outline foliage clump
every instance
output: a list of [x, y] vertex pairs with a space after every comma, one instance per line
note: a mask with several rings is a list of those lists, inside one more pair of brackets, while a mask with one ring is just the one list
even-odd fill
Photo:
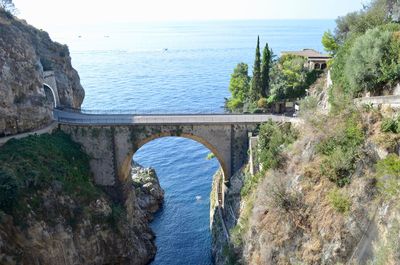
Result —
[[1, 9], [5, 11], [9, 14], [13, 15], [17, 14], [17, 10], [12, 0], [0, 0], [0, 11]]
[[400, 117], [395, 117], [391, 118], [387, 118], [383, 119], [381, 126], [381, 131], [387, 133], [391, 132], [392, 133], [400, 133]]
[[395, 82], [400, 80], [400, 39], [396, 38], [392, 30], [395, 28], [390, 29], [378, 27], [367, 31], [366, 33], [355, 40], [354, 44], [349, 51], [348, 57], [345, 63], [344, 72], [345, 77], [348, 82], [350, 91], [354, 95], [359, 95], [363, 92], [367, 91], [376, 94], [386, 85], [393, 86]]
[[385, 0], [374, 0], [362, 10], [358, 12], [354, 12], [339, 18], [336, 22], [337, 26], [334, 34], [326, 32], [323, 37], [322, 42], [326, 50], [335, 55], [331, 63], [332, 67], [332, 78], [334, 85], [332, 89], [337, 90], [352, 97], [359, 97], [368, 92], [374, 95], [381, 95], [385, 89], [390, 90], [400, 81], [400, 25], [392, 23], [392, 18], [393, 7]]
[[293, 143], [297, 137], [297, 132], [291, 127], [290, 123], [279, 124], [271, 120], [261, 125], [259, 133], [258, 150], [258, 161], [262, 166], [263, 170], [273, 169], [278, 167], [282, 161], [282, 152], [284, 148]]
[[338, 127], [333, 129], [332, 135], [322, 140], [317, 146], [318, 153], [322, 155], [322, 161], [320, 166], [321, 174], [325, 176], [339, 187], [343, 187], [350, 182], [350, 177], [354, 172], [356, 164], [360, 157], [362, 144], [364, 143], [365, 135], [359, 116], [355, 113], [351, 113], [345, 120], [344, 124], [338, 124]]
[[398, 155], [394, 154], [389, 154], [385, 159], [378, 161], [376, 166], [378, 182], [378, 186], [380, 190], [384, 197], [391, 198], [398, 195], [400, 191], [400, 159]]
[[267, 42], [264, 48], [261, 57], [259, 37], [257, 42], [255, 59], [251, 78], [248, 73], [248, 65], [243, 63], [239, 63], [234, 70], [230, 82], [229, 89], [231, 93], [231, 98], [227, 99], [226, 106], [230, 111], [257, 112], [264, 112], [270, 108], [272, 103], [282, 102], [295, 99], [302, 97], [306, 94], [306, 89], [310, 87], [316, 80], [321, 72], [316, 70], [310, 70], [307, 66], [307, 61], [304, 57], [292, 55], [285, 55], [275, 61], [273, 52], [269, 47]]
[[8, 213], [13, 207], [19, 194], [19, 188], [16, 177], [10, 172], [4, 169], [0, 169], [0, 209]]
[[250, 88], [250, 78], [248, 74], [248, 65], [244, 63], [239, 63], [235, 68], [231, 76], [229, 87], [229, 91], [231, 92], [232, 97], [226, 102], [228, 109], [233, 110], [244, 108], [243, 107], [249, 92]]
[[334, 189], [328, 193], [328, 198], [329, 202], [334, 209], [339, 212], [344, 214], [350, 211], [351, 205], [351, 201], [349, 197], [343, 193], [344, 192], [340, 190], [336, 188]]
[[57, 186], [62, 187], [62, 191], [81, 202], [86, 202], [91, 201], [98, 196], [101, 191], [92, 183], [88, 156], [82, 152], [80, 145], [73, 142], [68, 135], [59, 131], [51, 135], [47, 134], [39, 136], [30, 136], [26, 138], [18, 140], [11, 140], [4, 145], [0, 150], [0, 210], [11, 214], [24, 215], [24, 211], [27, 210], [26, 205], [34, 205], [35, 194], [39, 191], [51, 187], [58, 182]]
[[270, 207], [276, 209], [285, 213], [295, 212], [303, 208], [304, 206], [302, 195], [300, 192], [295, 191], [288, 189], [284, 183], [279, 183], [272, 186], [269, 192], [270, 192], [271, 201], [270, 202]]

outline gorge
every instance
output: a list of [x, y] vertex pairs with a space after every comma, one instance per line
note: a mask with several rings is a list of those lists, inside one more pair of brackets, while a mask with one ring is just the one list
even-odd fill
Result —
[[[46, 81], [46, 73], [52, 72], [58, 92], [60, 107], [76, 110], [81, 108], [83, 118], [63, 113], [54, 113], [58, 123], [52, 133], [9, 141], [0, 148], [0, 264], [11, 264], [219, 264], [393, 264], [397, 262], [398, 233], [397, 180], [398, 152], [397, 111], [390, 105], [358, 105], [343, 97], [344, 92], [328, 91], [324, 75], [307, 91], [308, 96], [301, 104], [301, 124], [288, 124], [295, 119], [282, 117], [274, 122], [268, 121], [271, 116], [255, 115], [263, 120], [237, 122], [215, 121], [222, 117], [224, 98], [228, 97], [229, 75], [235, 64], [241, 61], [249, 63], [253, 60], [255, 38], [267, 39], [276, 52], [301, 49], [305, 47], [321, 50], [320, 39], [326, 29], [333, 28], [333, 21], [275, 21], [193, 22], [189, 23], [110, 25], [97, 29], [81, 27], [55, 30], [55, 39], [67, 43], [69, 48], [51, 41], [49, 35], [4, 12], [0, 13], [0, 136], [8, 136], [39, 129], [51, 123], [54, 98], [47, 88], [55, 86]], [[163, 117], [166, 123], [143, 122], [150, 117], [130, 114], [168, 113], [182, 114]], [[258, 142], [248, 148], [249, 136], [258, 135]], [[206, 121], [194, 122], [208, 112], [214, 114]], [[195, 113], [189, 122], [173, 121]], [[123, 114], [103, 116], [102, 112], [114, 113], [123, 110]], [[99, 113], [98, 118], [84, 113]]]

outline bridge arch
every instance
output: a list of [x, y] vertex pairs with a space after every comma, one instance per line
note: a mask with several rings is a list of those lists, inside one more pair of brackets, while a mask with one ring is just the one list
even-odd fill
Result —
[[[120, 116], [105, 116], [109, 122], [110, 117], [115, 125], [108, 125], [101, 115], [98, 124], [85, 124], [72, 113], [64, 114], [57, 109], [56, 113], [60, 123], [60, 129], [71, 135], [72, 139], [82, 145], [84, 150], [90, 157], [90, 165], [95, 183], [101, 186], [118, 186], [129, 178], [131, 171], [131, 162], [134, 155], [143, 145], [155, 139], [168, 136], [173, 136], [187, 138], [200, 143], [214, 153], [223, 171], [224, 179], [228, 185], [231, 175], [241, 168], [247, 158], [249, 132], [254, 131], [258, 125], [258, 120], [243, 124], [234, 124], [226, 122], [205, 121], [175, 123], [177, 118], [196, 119], [191, 116], [145, 116], [147, 117], [124, 115]], [[85, 119], [89, 117], [91, 122], [95, 121], [93, 115], [78, 114]], [[220, 115], [214, 117], [200, 116], [201, 119], [220, 119]], [[140, 122], [143, 118], [149, 119], [146, 123]], [[236, 120], [237, 116], [227, 116]], [[70, 118], [72, 123], [67, 123]], [[60, 115], [64, 118], [60, 121]]]
[[53, 99], [53, 104], [54, 102], [53, 107], [56, 108], [57, 108], [57, 99], [56, 94], [53, 88], [49, 85], [45, 83], [43, 83], [43, 88], [46, 94], [46, 90], [51, 92]]
[[189, 139], [201, 144], [213, 153], [218, 161], [223, 172], [224, 180], [229, 180], [229, 175], [228, 166], [221, 153], [218, 148], [202, 137], [187, 133], [184, 133], [177, 135], [171, 132], [164, 132], [162, 133], [153, 134], [145, 138], [140, 140], [133, 149], [128, 155], [124, 162], [123, 168], [129, 167], [132, 159], [135, 153], [142, 147], [146, 144], [154, 140], [162, 138], [171, 137], [179, 137]]

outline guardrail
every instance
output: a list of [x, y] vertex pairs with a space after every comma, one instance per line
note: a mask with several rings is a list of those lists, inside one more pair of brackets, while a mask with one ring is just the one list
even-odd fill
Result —
[[394, 105], [400, 105], [400, 95], [391, 95], [387, 96], [377, 96], [369, 97], [355, 98], [354, 101], [357, 104], [370, 104], [377, 105], [381, 104]]
[[218, 114], [221, 115], [227, 114], [225, 109], [221, 107], [216, 109], [215, 108], [209, 109], [184, 109], [186, 110], [178, 109], [164, 109], [166, 110], [158, 109], [122, 109], [124, 110], [116, 109], [81, 109], [60, 107], [56, 109], [64, 112], [70, 112], [75, 113], [97, 115], [108, 115], [106, 114], [115, 115], [173, 115], [186, 115], [190, 114], [203, 115], [213, 114], [214, 115]]
[[261, 123], [270, 120], [278, 122], [296, 122], [300, 119], [288, 116], [267, 114], [232, 114], [226, 113], [204, 114], [191, 113], [177, 114], [95, 114], [90, 114], [77, 111], [72, 112], [56, 109], [54, 112], [54, 119], [60, 123], [71, 124], [108, 125], [144, 124], [234, 124]]
[[207, 124], [234, 124], [257, 123], [267, 122], [265, 121], [272, 120], [278, 122], [297, 122], [298, 119], [279, 116], [278, 117], [274, 116], [266, 115], [264, 116], [250, 116], [246, 117], [242, 116], [232, 116], [234, 117], [220, 116], [213, 117], [207, 116], [196, 117], [184, 116], [181, 117], [177, 116], [173, 117], [163, 116], [152, 116], [132, 117], [120, 118], [116, 117], [114, 118], [110, 117], [88, 118], [59, 117], [57, 117], [54, 119], [60, 123], [71, 124], [91, 124], [96, 125], [137, 124]]

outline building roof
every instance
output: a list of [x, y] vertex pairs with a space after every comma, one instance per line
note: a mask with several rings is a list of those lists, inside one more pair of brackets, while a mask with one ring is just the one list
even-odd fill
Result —
[[282, 55], [288, 54], [292, 55], [296, 55], [305, 57], [309, 59], [329, 59], [332, 57], [329, 55], [323, 54], [313, 49], [304, 49], [301, 51], [284, 51], [283, 50]]

